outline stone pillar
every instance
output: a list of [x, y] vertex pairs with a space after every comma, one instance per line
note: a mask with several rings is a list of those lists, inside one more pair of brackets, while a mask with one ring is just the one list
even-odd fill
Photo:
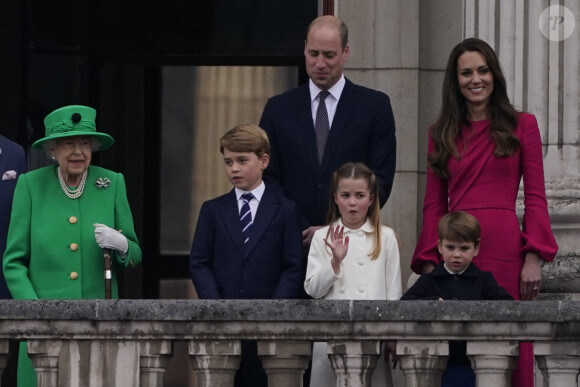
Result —
[[58, 384], [58, 370], [59, 356], [63, 342], [62, 341], [50, 340], [27, 340], [27, 351], [37, 375], [37, 387], [56, 387]]
[[172, 356], [172, 342], [169, 340], [154, 340], [150, 341], [145, 341], [140, 343], [140, 387], [161, 387], [164, 385], [163, 381], [168, 362]]
[[[530, 18], [528, 71], [529, 77], [527, 94], [529, 110], [537, 115], [544, 146], [544, 167], [546, 183], [546, 192], [553, 231], [559, 246], [559, 251], [555, 261], [544, 266], [542, 273], [542, 293], [551, 293], [552, 298], [580, 298], [580, 275], [576, 269], [580, 264], [580, 222], [580, 168], [578, 168], [578, 156], [580, 152], [580, 128], [578, 119], [580, 108], [580, 29], [577, 21], [580, 14], [580, 5], [579, 1], [547, 2], [528, 2]], [[564, 4], [576, 19], [576, 26], [571, 36], [558, 41], [550, 41], [539, 32], [538, 21], [546, 8], [554, 4]], [[563, 24], [575, 23], [564, 13]]]
[[559, 342], [552, 341], [548, 342], [536, 342], [534, 345], [534, 352], [538, 366], [542, 373], [544, 381], [543, 387], [573, 386], [577, 386], [577, 382], [580, 368], [580, 342]]
[[63, 341], [59, 351], [58, 366], [59, 387], [72, 386], [89, 386], [92, 381], [99, 380], [102, 386], [138, 386], [140, 377], [139, 360], [140, 342], [136, 340], [108, 339], [72, 339]]
[[[406, 262], [411, 255], [416, 242], [416, 234], [417, 224], [408, 220], [417, 218], [417, 176], [412, 171], [417, 171], [417, 133], [419, 108], [417, 99], [419, 80], [419, 22], [419, 2], [406, 0], [388, 1], [367, 1], [335, 0], [335, 14], [345, 22], [349, 29], [349, 56], [345, 66], [345, 76], [355, 83], [384, 92], [390, 97], [397, 130], [397, 163], [393, 189], [389, 199], [382, 211], [382, 221], [395, 229], [401, 239], [401, 267], [403, 282], [410, 275], [410, 262]], [[444, 30], [447, 26], [439, 28]]]
[[401, 367], [405, 376], [405, 387], [439, 386], [441, 382], [441, 376], [446, 367], [449, 353], [448, 341], [403, 341], [397, 341], [397, 355], [399, 356]]
[[278, 387], [301, 387], [303, 384], [303, 375], [310, 361], [312, 345], [310, 341], [258, 341], [258, 354], [261, 360], [263, 368], [268, 376], [268, 385]]
[[488, 342], [476, 341], [468, 342], [467, 343], [467, 354], [471, 361], [471, 365], [476, 375], [476, 386], [511, 387], [511, 377], [517, 363], [517, 358], [519, 354], [519, 342], [515, 341], [498, 341]]
[[200, 340], [202, 341], [189, 341], [189, 353], [193, 369], [196, 373], [198, 377], [198, 387], [208, 387], [217, 386], [224, 387], [233, 386], [236, 372], [238, 370], [241, 358], [241, 342], [236, 340], [230, 341]]
[[[493, 0], [465, 0], [464, 37], [475, 36], [487, 41], [497, 52], [504, 71], [510, 100], [518, 109], [534, 114], [538, 121], [543, 147], [545, 186], [552, 228], [560, 250], [555, 261], [545, 266], [556, 266], [556, 268], [544, 268], [543, 277], [542, 292], [556, 294], [560, 297], [572, 298], [570, 293], [580, 297], [580, 275], [572, 269], [580, 262], [580, 225], [577, 220], [580, 216], [580, 169], [577, 164], [580, 151], [580, 128], [578, 121], [580, 106], [580, 29], [575, 21], [580, 14], [580, 3], [576, 1], [551, 1], [547, 0], [500, 2]], [[549, 28], [574, 29], [570, 36], [544, 36], [541, 29], [542, 24]], [[520, 219], [524, 213], [523, 190], [520, 189], [516, 210]], [[566, 7], [556, 25], [550, 6], [558, 8], [560, 4]], [[562, 280], [552, 275], [559, 269], [563, 273]], [[560, 285], [565, 282], [565, 289]]]
[[327, 344], [327, 352], [333, 369], [337, 377], [336, 387], [370, 387], [372, 376], [376, 363], [380, 356], [381, 345], [381, 341], [358, 341], [354, 342], [336, 341], [329, 341]]

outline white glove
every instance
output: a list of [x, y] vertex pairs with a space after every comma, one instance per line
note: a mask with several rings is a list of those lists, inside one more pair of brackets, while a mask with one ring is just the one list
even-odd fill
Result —
[[126, 254], [128, 250], [128, 243], [127, 238], [118, 231], [111, 228], [103, 224], [95, 223], [95, 236], [97, 244], [102, 248], [107, 248], [116, 250], [122, 253], [122, 254]]

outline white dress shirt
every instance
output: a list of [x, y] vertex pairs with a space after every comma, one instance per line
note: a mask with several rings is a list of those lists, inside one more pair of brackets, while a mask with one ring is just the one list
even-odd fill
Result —
[[[249, 203], [252, 219], [254, 219], [261, 199], [264, 193], [265, 189], [265, 184], [262, 180], [262, 183], [258, 187], [248, 193], [252, 193], [254, 197]], [[238, 212], [240, 212], [243, 204], [244, 200], [241, 198], [242, 194], [249, 192], [245, 191], [235, 188], [235, 191], [238, 204]]]
[[[343, 74], [339, 81], [328, 90], [330, 94], [326, 97], [325, 102], [327, 110], [329, 121], [329, 127], [331, 130], [333, 120], [340, 97], [344, 88], [346, 82]], [[314, 125], [316, 124], [316, 113], [318, 108], [319, 102], [318, 94], [323, 90], [319, 89], [310, 79], [309, 83], [310, 95], [311, 99], [312, 117]]]

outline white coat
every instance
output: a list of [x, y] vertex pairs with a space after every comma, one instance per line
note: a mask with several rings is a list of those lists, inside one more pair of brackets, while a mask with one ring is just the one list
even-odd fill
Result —
[[[324, 241], [330, 226], [323, 227], [315, 232], [309, 252], [306, 277], [304, 285], [306, 293], [315, 298], [361, 300], [399, 300], [402, 295], [402, 289], [399, 250], [394, 230], [381, 224], [381, 251], [376, 260], [371, 260], [369, 255], [373, 249], [374, 228], [367, 219], [364, 225], [355, 231], [345, 227], [344, 235], [349, 237], [349, 244], [348, 253], [341, 264], [339, 273], [335, 274], [331, 264], [332, 253]], [[326, 343], [315, 343], [313, 348], [311, 386], [334, 386], [336, 380], [326, 353]], [[390, 370], [385, 365], [382, 355], [377, 364], [372, 380], [372, 386], [388, 386], [392, 385]], [[338, 225], [344, 226], [340, 218], [332, 226]]]

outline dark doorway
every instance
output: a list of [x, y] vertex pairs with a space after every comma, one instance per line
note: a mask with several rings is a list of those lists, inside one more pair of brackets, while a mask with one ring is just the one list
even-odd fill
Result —
[[[1, 133], [21, 143], [28, 151], [32, 142], [44, 135], [42, 118], [53, 109], [68, 104], [85, 104], [97, 108], [97, 128], [112, 135], [116, 141], [114, 147], [96, 156], [92, 163], [123, 173], [126, 179], [129, 199], [144, 255], [142, 267], [124, 274], [120, 282], [120, 295], [125, 298], [159, 298], [159, 281], [164, 278], [188, 278], [188, 256], [183, 249], [167, 249], [162, 240], [162, 221], [168, 198], [163, 194], [162, 185], [167, 185], [162, 176], [165, 161], [163, 147], [177, 132], [166, 132], [167, 112], [163, 107], [167, 84], [183, 69], [182, 76], [187, 77], [187, 71], [197, 72], [196, 82], [207, 78], [201, 70], [212, 68], [275, 68], [294, 69], [293, 83], [305, 82], [302, 52], [305, 32], [309, 23], [318, 13], [318, 2], [310, 0], [216, 0], [212, 1], [190, 0], [115, 1], [111, 0], [66, 0], [55, 2], [9, 0], [2, 2], [1, 20], [7, 32], [0, 39], [0, 47], [7, 56], [1, 68], [0, 100], [8, 113]], [[29, 150], [30, 169], [47, 164], [43, 155]], [[229, 127], [216, 127], [212, 130], [225, 132]], [[183, 212], [195, 211], [195, 207], [186, 207]], [[184, 175], [184, 185], [190, 180]]]

